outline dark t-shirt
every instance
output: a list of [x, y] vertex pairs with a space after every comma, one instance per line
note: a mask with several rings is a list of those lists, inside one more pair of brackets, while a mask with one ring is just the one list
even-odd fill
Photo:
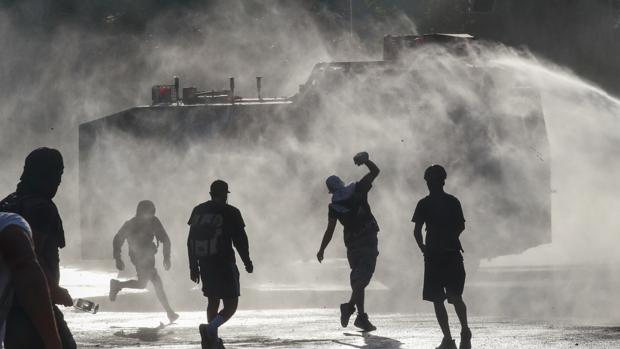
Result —
[[47, 277], [52, 279], [53, 283], [58, 284], [60, 278], [59, 261], [59, 248], [65, 247], [65, 239], [63, 225], [57, 208], [53, 201], [46, 198], [29, 195], [20, 195], [13, 193], [0, 202], [1, 210], [20, 214], [29, 224], [33, 232], [33, 237], [37, 258], [45, 270]]
[[345, 246], [350, 249], [353, 248], [377, 245], [377, 235], [379, 228], [375, 218], [371, 211], [367, 196], [372, 187], [371, 179], [365, 177], [355, 184], [354, 192], [349, 199], [339, 202], [330, 204], [328, 215], [330, 219], [336, 219], [344, 226], [344, 238]]
[[194, 257], [208, 263], [229, 262], [235, 263], [235, 256], [233, 248], [233, 242], [244, 262], [249, 261], [249, 256], [247, 238], [244, 228], [245, 224], [239, 210], [231, 205], [209, 201], [196, 206], [193, 210], [188, 223], [190, 230], [188, 242], [190, 257]]
[[425, 242], [427, 254], [441, 254], [462, 251], [461, 244], [459, 240], [459, 236], [463, 229], [465, 220], [459, 200], [455, 196], [445, 193], [430, 195], [420, 200], [417, 205], [411, 221], [426, 225], [426, 235]]

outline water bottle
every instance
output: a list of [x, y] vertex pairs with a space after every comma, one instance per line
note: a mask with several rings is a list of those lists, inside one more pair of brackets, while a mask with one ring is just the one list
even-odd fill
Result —
[[75, 300], [74, 304], [74, 308], [85, 312], [89, 312], [93, 314], [97, 313], [99, 309], [99, 304], [93, 302], [85, 299], [79, 298]]

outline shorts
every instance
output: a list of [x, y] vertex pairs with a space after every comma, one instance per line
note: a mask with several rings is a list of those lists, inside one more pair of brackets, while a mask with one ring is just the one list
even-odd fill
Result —
[[376, 246], [360, 247], [353, 249], [347, 249], [347, 258], [351, 269], [350, 278], [351, 288], [359, 287], [366, 287], [370, 282], [375, 270], [377, 258], [379, 254], [378, 250]]
[[239, 270], [234, 262], [228, 262], [224, 263], [200, 263], [200, 271], [202, 283], [203, 296], [212, 298], [223, 299], [236, 298], [240, 296]]
[[134, 264], [136, 271], [138, 280], [151, 280], [157, 273], [155, 266], [155, 255], [144, 255], [139, 257], [133, 256], [135, 255], [130, 255], [131, 262]]
[[425, 258], [424, 282], [423, 291], [423, 299], [427, 301], [436, 302], [442, 302], [447, 299], [449, 303], [453, 303], [453, 298], [459, 297], [463, 294], [466, 275], [462, 256], [459, 251], [448, 255], [436, 256]]

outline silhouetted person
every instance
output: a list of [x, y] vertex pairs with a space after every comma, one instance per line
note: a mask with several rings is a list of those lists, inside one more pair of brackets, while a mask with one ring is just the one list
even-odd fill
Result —
[[[6, 318], [10, 309], [12, 302], [18, 303], [31, 320], [39, 337], [45, 339], [43, 348], [50, 349], [62, 349], [62, 344], [58, 332], [46, 279], [36, 257], [32, 240], [31, 230], [27, 222], [20, 216], [14, 213], [0, 212], [0, 348], [4, 340]], [[9, 326], [8, 331], [15, 330]]]
[[[221, 180], [215, 180], [211, 185], [210, 190], [211, 200], [196, 206], [192, 211], [188, 224], [190, 228], [187, 244], [191, 280], [198, 283], [202, 280], [202, 288], [204, 296], [208, 298], [207, 313], [208, 325], [202, 323], [199, 327], [203, 348], [223, 348], [222, 340], [218, 338], [218, 328], [230, 319], [236, 311], [240, 294], [239, 272], [237, 268], [233, 244], [245, 266], [247, 273], [253, 273], [253, 265], [249, 255], [249, 245], [244, 222], [240, 212], [237, 208], [227, 204], [227, 200], [229, 192], [227, 183]], [[223, 301], [223, 309], [219, 311], [220, 301]]]
[[351, 269], [350, 278], [352, 293], [349, 302], [340, 305], [341, 317], [341, 326], [347, 327], [351, 316], [357, 307], [358, 314], [354, 325], [365, 331], [372, 331], [377, 329], [369, 320], [364, 307], [365, 289], [369, 284], [374, 273], [378, 254], [378, 237], [379, 227], [371, 211], [368, 201], [367, 196], [372, 187], [372, 183], [379, 174], [380, 170], [370, 159], [366, 152], [358, 153], [354, 158], [354, 163], [359, 166], [366, 165], [370, 172], [363, 177], [359, 182], [350, 184], [346, 186], [340, 178], [334, 175], [327, 178], [326, 183], [328, 190], [332, 195], [332, 199], [328, 213], [328, 224], [317, 257], [320, 263], [323, 259], [325, 250], [333, 236], [337, 221], [344, 226], [344, 242], [347, 249], [347, 258]]
[[[163, 245], [163, 252], [164, 258], [163, 263], [165, 270], [169, 270], [171, 266], [170, 256], [171, 244], [168, 235], [159, 219], [155, 216], [156, 210], [154, 203], [148, 200], [144, 200], [137, 203], [136, 216], [125, 222], [113, 240], [113, 255], [116, 262], [116, 267], [120, 270], [124, 270], [125, 266], [121, 256], [122, 246], [127, 239], [129, 250], [129, 257], [137, 272], [137, 279], [122, 282], [115, 279], [110, 279], [110, 290], [109, 297], [111, 301], [115, 301], [117, 295], [123, 288], [138, 289], [144, 289], [149, 281], [153, 284], [158, 299], [164, 308], [171, 323], [178, 319], [179, 315], [174, 312], [169, 303], [161, 279], [155, 266], [155, 257], [160, 241]], [[157, 246], [152, 240], [157, 240]]]
[[[36, 255], [40, 265], [45, 274], [53, 304], [68, 306], [73, 306], [73, 301], [67, 290], [59, 286], [60, 275], [59, 258], [59, 249], [65, 247], [65, 236], [62, 222], [56, 206], [52, 200], [56, 194], [59, 187], [64, 169], [62, 154], [56, 149], [44, 148], [37, 148], [26, 157], [24, 168], [15, 192], [0, 202], [0, 211], [16, 213], [22, 216], [28, 223], [32, 230]], [[14, 302], [8, 318], [8, 323], [12, 330], [7, 332], [5, 339], [8, 348], [42, 348], [44, 339], [39, 337], [31, 320], [24, 309]], [[62, 313], [58, 307], [54, 305], [53, 308], [59, 333], [63, 344], [63, 348], [76, 348], [76, 343], [65, 321]]]
[[[456, 344], [452, 338], [449, 326], [448, 316], [444, 303], [446, 299], [453, 304], [461, 325], [461, 340], [459, 348], [464, 349], [471, 349], [471, 332], [468, 326], [466, 306], [462, 298], [465, 280], [465, 271], [463, 261], [461, 244], [459, 238], [465, 227], [465, 221], [460, 202], [457, 198], [444, 192], [444, 186], [447, 173], [441, 165], [433, 165], [426, 169], [424, 175], [430, 194], [418, 202], [412, 220], [415, 224], [414, 235], [419, 248], [424, 255], [425, 267], [423, 293], [423, 299], [433, 302], [436, 316], [444, 336], [441, 345], [436, 349], [456, 349]], [[422, 237], [422, 225], [426, 225], [426, 238]]]

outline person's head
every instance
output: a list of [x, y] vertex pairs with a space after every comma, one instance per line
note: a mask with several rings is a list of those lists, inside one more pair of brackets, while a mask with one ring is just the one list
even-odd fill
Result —
[[230, 193], [228, 189], [228, 185], [225, 181], [221, 180], [216, 180], [211, 184], [210, 189], [210, 194], [213, 201], [221, 202], [223, 203], [227, 202], [227, 198], [229, 193]]
[[444, 186], [447, 175], [446, 171], [441, 165], [434, 164], [426, 169], [424, 174], [424, 178], [427, 182], [427, 186], [430, 192], [435, 192], [443, 190], [443, 186]]
[[136, 216], [142, 218], [149, 218], [155, 216], [156, 210], [156, 208], [153, 202], [149, 200], [143, 200], [138, 203], [136, 211]]
[[338, 176], [334, 175], [330, 176], [326, 179], [326, 185], [330, 194], [332, 194], [345, 187], [345, 183]]
[[34, 150], [26, 157], [23, 172], [20, 178], [20, 182], [18, 185], [18, 191], [25, 191], [32, 194], [42, 195], [51, 199], [54, 197], [61, 182], [61, 178], [64, 170], [63, 158], [61, 154], [58, 150], [50, 148], [42, 147]]

